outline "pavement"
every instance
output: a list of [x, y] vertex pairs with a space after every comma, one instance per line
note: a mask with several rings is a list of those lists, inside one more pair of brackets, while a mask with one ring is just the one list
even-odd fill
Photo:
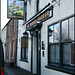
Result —
[[4, 75], [31, 75], [31, 73], [27, 71], [17, 67], [11, 67], [10, 64], [5, 63], [4, 71]]

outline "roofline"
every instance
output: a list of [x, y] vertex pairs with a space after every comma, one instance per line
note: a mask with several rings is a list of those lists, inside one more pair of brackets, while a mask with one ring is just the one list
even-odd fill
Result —
[[10, 19], [7, 23], [2, 29], [3, 30], [9, 23], [12, 19]]

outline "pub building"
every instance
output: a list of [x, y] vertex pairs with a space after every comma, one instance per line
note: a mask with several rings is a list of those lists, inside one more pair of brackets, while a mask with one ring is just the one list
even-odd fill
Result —
[[24, 21], [20, 20], [18, 22], [19, 25], [18, 30], [18, 40], [17, 57], [17, 66], [21, 68], [30, 72], [31, 72], [31, 75], [72, 75], [74, 74], [75, 60], [74, 55], [75, 57], [75, 35], [74, 37], [75, 30], [75, 26], [74, 19], [75, 21], [74, 4], [74, 0], [25, 0], [24, 2], [25, 10], [25, 14]]

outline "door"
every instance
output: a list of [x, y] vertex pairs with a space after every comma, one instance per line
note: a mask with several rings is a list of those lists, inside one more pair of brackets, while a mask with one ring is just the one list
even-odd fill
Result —
[[41, 36], [40, 38], [41, 34], [40, 31], [37, 31], [36, 33], [36, 37], [37, 45], [36, 43], [37, 47], [37, 75], [41, 75]]
[[[32, 36], [31, 45], [31, 73], [37, 75], [41, 75], [41, 36], [40, 38], [41, 34], [40, 30], [39, 30], [35, 32], [35, 37], [34, 35]], [[33, 39], [34, 36], [35, 39]], [[34, 45], [34, 46], [33, 47], [33, 45]]]

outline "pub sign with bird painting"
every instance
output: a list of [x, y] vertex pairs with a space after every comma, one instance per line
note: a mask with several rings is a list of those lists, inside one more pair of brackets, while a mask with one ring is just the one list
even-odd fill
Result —
[[15, 0], [7, 0], [7, 18], [22, 19], [24, 19], [24, 2], [23, 1]]

